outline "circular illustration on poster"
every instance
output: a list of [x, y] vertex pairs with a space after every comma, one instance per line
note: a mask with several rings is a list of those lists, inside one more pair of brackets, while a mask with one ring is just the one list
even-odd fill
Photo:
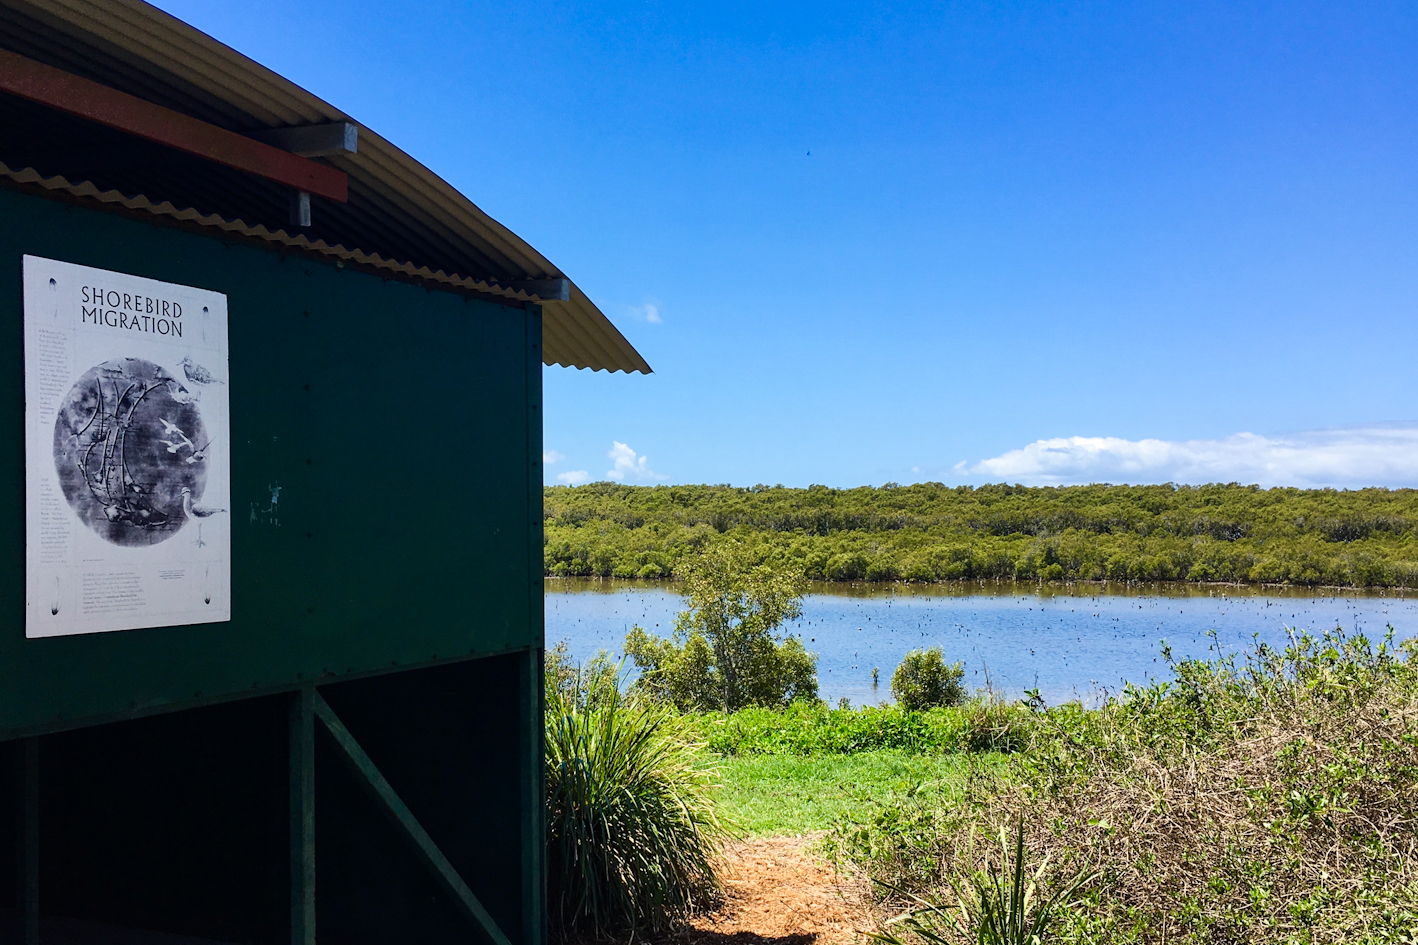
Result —
[[120, 358], [101, 363], [83, 374], [63, 399], [56, 418], [53, 453], [62, 493], [79, 518], [103, 539], [120, 546], [137, 547], [155, 545], [171, 537], [187, 523], [206, 486], [208, 438], [198, 408], [198, 398], [162, 367], [144, 359]]

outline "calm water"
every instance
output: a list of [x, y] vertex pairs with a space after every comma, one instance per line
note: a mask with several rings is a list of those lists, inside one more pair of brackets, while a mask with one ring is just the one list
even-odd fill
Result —
[[[804, 601], [802, 620], [784, 628], [817, 654], [821, 697], [835, 703], [844, 696], [857, 705], [889, 699], [890, 675], [906, 651], [924, 646], [941, 645], [949, 661], [964, 661], [968, 686], [992, 685], [1013, 695], [1037, 686], [1050, 704], [1077, 698], [1092, 701], [1105, 692], [1116, 692], [1125, 681], [1139, 683], [1168, 676], [1158, 645], [1165, 639], [1178, 657], [1206, 656], [1209, 630], [1216, 629], [1221, 645], [1231, 651], [1249, 645], [1255, 637], [1274, 644], [1286, 642], [1286, 628], [1360, 630], [1376, 640], [1391, 623], [1399, 640], [1418, 634], [1418, 595], [1382, 594], [1181, 587], [1052, 588], [1004, 583], [980, 585], [815, 585]], [[583, 660], [602, 648], [617, 656], [627, 630], [636, 623], [650, 631], [668, 635], [683, 601], [668, 584], [548, 578], [545, 596], [547, 642], [566, 639], [574, 655]], [[872, 668], [880, 668], [879, 688], [872, 688]]]

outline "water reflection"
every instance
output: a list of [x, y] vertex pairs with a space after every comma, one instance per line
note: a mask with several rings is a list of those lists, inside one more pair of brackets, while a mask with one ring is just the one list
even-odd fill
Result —
[[[856, 705], [889, 699], [890, 674], [907, 650], [939, 644], [949, 660], [965, 662], [968, 686], [991, 685], [1013, 696], [1036, 686], [1050, 704], [1076, 698], [1092, 701], [1130, 681], [1141, 683], [1168, 675], [1158, 645], [1165, 639], [1178, 657], [1205, 657], [1213, 628], [1223, 649], [1233, 652], [1257, 639], [1283, 645], [1287, 626], [1317, 630], [1337, 627], [1379, 638], [1391, 623], [1399, 640], [1418, 634], [1418, 597], [1398, 591], [1372, 592], [1314, 589], [1169, 585], [1039, 585], [1000, 582], [939, 585], [814, 583], [804, 602], [803, 618], [786, 628], [817, 654], [822, 697], [834, 703], [844, 696]], [[670, 582], [547, 579], [545, 598], [548, 642], [567, 639], [574, 655], [583, 659], [601, 648], [617, 654], [628, 628], [637, 623], [651, 631], [668, 635], [683, 602]], [[871, 686], [872, 668], [879, 668], [879, 687]]]

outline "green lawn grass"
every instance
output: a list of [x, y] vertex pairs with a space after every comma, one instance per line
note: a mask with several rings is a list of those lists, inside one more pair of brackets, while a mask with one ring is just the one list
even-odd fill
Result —
[[744, 836], [796, 835], [827, 828], [838, 814], [854, 808], [865, 798], [879, 799], [906, 791], [913, 784], [930, 781], [963, 784], [972, 768], [998, 765], [1002, 755], [960, 753], [924, 755], [882, 750], [864, 753], [802, 756], [788, 755], [756, 755], [722, 758], [721, 772], [724, 788], [719, 812]]

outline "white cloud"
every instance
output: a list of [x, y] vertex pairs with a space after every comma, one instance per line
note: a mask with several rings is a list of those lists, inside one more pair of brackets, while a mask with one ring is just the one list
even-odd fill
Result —
[[653, 324], [662, 324], [663, 320], [659, 308], [660, 302], [652, 300], [638, 306], [626, 306], [627, 311], [633, 318], [642, 319]]
[[1223, 439], [1176, 441], [1146, 439], [1134, 441], [1113, 437], [1062, 437], [1042, 440], [976, 463], [960, 462], [953, 469], [961, 475], [1028, 484], [1061, 484], [1103, 482], [1151, 483], [1170, 482], [1193, 484], [1234, 481], [1249, 484], [1308, 487], [1409, 486], [1418, 484], [1418, 428], [1362, 427], [1271, 436], [1241, 433]]
[[640, 456], [626, 444], [615, 440], [607, 456], [614, 461], [614, 468], [606, 472], [606, 479], [624, 482], [628, 477], [641, 481], [662, 480], [668, 477], [656, 473], [649, 468], [647, 456]]
[[544, 451], [542, 455], [542, 460], [544, 465], [554, 465], [566, 459], [566, 456], [553, 449]]
[[567, 485], [574, 486], [582, 484], [588, 481], [590, 477], [588, 472], [584, 470], [576, 470], [559, 473], [556, 478]]

